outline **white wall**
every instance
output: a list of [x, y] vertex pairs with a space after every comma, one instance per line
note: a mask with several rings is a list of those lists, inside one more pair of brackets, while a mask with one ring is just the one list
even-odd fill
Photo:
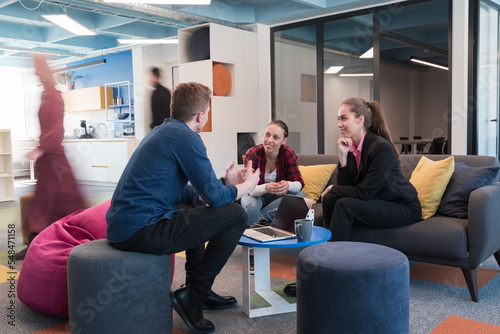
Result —
[[272, 101], [271, 100], [271, 63], [270, 32], [270, 27], [258, 23], [256, 26], [257, 39], [258, 73], [258, 98], [259, 102], [258, 123], [258, 128], [264, 132], [267, 125], [271, 120]]
[[397, 66], [382, 64], [381, 69], [380, 91], [381, 99], [381, 104], [386, 114], [389, 129], [394, 140], [398, 140], [402, 136], [412, 138], [413, 135], [419, 135], [423, 138], [448, 137], [446, 116], [448, 108], [448, 72], [443, 70], [417, 71]]
[[423, 135], [419, 133], [419, 129], [414, 129], [414, 123], [411, 114], [418, 114], [420, 110], [418, 102], [421, 98], [420, 89], [420, 76], [418, 72], [391, 65], [381, 65], [380, 92], [380, 103], [385, 112], [388, 125], [393, 140], [397, 140], [402, 136], [411, 138], [414, 135]]
[[150, 104], [153, 88], [148, 80], [150, 68], [154, 66], [162, 69], [160, 83], [164, 86], [172, 91], [172, 67], [178, 66], [178, 46], [174, 44], [170, 45], [154, 45], [133, 49], [132, 56], [134, 84], [135, 120], [135, 125], [136, 139], [140, 140], [151, 131], [150, 126], [152, 118], [151, 113], [151, 108]]
[[324, 78], [325, 104], [325, 122], [324, 126], [325, 136], [325, 154], [338, 154], [337, 145], [337, 141], [340, 137], [340, 133], [337, 126], [338, 122], [338, 110], [342, 102], [346, 99], [352, 97], [360, 97], [368, 101], [371, 99], [370, 82], [374, 79], [371, 77], [340, 77], [337, 75], [325, 74]]
[[421, 90], [422, 94], [421, 99], [422, 102], [420, 114], [420, 123], [418, 123], [423, 138], [448, 137], [448, 123], [447, 119], [449, 110], [448, 103], [448, 92], [449, 88], [448, 81], [448, 71], [440, 70], [436, 69], [422, 73], [421, 78]]
[[[0, 117], [1, 123], [0, 128], [5, 129], [12, 129], [11, 134], [13, 139], [18, 139], [26, 137], [26, 129], [24, 124], [26, 113], [26, 104], [31, 101], [25, 99], [25, 81], [30, 78], [35, 79], [31, 74], [32, 70], [5, 67], [0, 67], [0, 102], [1, 100]], [[34, 81], [31, 82], [34, 86]]]
[[454, 0], [452, 8], [453, 21], [452, 24], [452, 41], [451, 45], [452, 65], [452, 80], [453, 82], [451, 96], [452, 138], [450, 147], [452, 154], [467, 154], [467, 109], [469, 101], [468, 90], [468, 46], [469, 28], [468, 24], [469, 20], [469, 0]]
[[300, 137], [300, 147], [292, 147], [296, 153], [317, 153], [317, 101], [316, 103], [317, 89], [314, 90], [315, 97], [314, 102], [307, 102], [301, 101], [302, 75], [309, 75], [314, 77], [312, 86], [316, 87], [316, 50], [311, 47], [305, 47], [284, 43], [276, 43], [275, 47], [276, 61], [276, 74], [275, 79], [276, 87], [280, 87], [276, 90], [276, 119], [281, 119], [286, 123], [289, 129], [289, 133]]

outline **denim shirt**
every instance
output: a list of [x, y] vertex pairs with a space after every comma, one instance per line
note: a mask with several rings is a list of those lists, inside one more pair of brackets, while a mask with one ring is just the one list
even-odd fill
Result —
[[179, 211], [176, 205], [184, 203], [196, 203], [200, 196], [209, 206], [216, 207], [231, 204], [236, 200], [237, 190], [234, 185], [222, 185], [221, 181], [217, 178], [207, 155], [205, 146], [200, 136], [189, 128], [185, 123], [172, 117], [165, 120], [163, 124], [154, 128], [141, 142], [131, 157], [118, 183], [113, 195], [110, 207], [107, 212], [107, 239], [112, 242], [120, 242], [126, 240], [143, 227], [157, 222], [162, 219], [170, 219], [173, 213]]

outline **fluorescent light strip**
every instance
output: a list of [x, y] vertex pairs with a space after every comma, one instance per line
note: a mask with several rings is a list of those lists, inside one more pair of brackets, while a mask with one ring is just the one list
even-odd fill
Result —
[[328, 74], [333, 74], [337, 73], [343, 69], [345, 67], [343, 66], [331, 66], [323, 73]]
[[361, 55], [359, 58], [373, 58], [373, 47], [371, 48]]
[[345, 74], [341, 74], [338, 76], [347, 77], [366, 77], [373, 76], [373, 73], [347, 73]]
[[106, 63], [106, 59], [98, 59], [100, 60], [92, 61], [75, 65], [69, 66], [62, 68], [53, 69], [52, 71], [53, 73], [57, 73], [64, 72], [72, 70], [79, 69], [83, 68], [97, 65], [104, 64]]
[[449, 70], [449, 68], [447, 66], [437, 63], [429, 61], [415, 57], [411, 56], [410, 61], [429, 66], [434, 67], [445, 70]]
[[140, 4], [157, 4], [178, 5], [209, 5], [211, 4], [211, 0], [103, 0], [103, 2], [112, 3], [117, 3]]
[[77, 35], [81, 36], [96, 35], [96, 33], [90, 30], [79, 23], [72, 19], [68, 16], [63, 14], [64, 15], [42, 15], [42, 17], [50, 21], [64, 29], [69, 31]]
[[43, 50], [35, 49], [19, 47], [13, 47], [2, 45], [0, 45], [0, 50], [3, 50], [15, 52], [23, 52], [40, 54], [55, 55], [59, 56], [78, 57], [84, 57], [87, 55], [85, 54], [74, 53], [68, 52], [59, 51]]
[[178, 44], [178, 39], [117, 39], [118, 42], [122, 44]]

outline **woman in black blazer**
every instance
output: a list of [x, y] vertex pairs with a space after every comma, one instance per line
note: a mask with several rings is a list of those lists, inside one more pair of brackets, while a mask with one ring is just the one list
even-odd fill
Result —
[[421, 207], [416, 190], [410, 182], [404, 178], [401, 170], [398, 151], [393, 143], [380, 105], [376, 102], [367, 102], [360, 98], [351, 98], [343, 101], [338, 112], [338, 125], [342, 136], [337, 142], [339, 154], [339, 164], [337, 181], [338, 185], [328, 187], [322, 194], [324, 224], [332, 233], [331, 241], [345, 241], [349, 239], [353, 224], [366, 225], [380, 227], [394, 227], [408, 225], [421, 220]]

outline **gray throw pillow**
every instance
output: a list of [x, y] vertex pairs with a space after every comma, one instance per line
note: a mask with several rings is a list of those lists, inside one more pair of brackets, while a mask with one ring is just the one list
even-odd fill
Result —
[[455, 168], [447, 187], [443, 195], [437, 214], [458, 218], [467, 218], [468, 214], [468, 206], [469, 196], [471, 192], [483, 186], [491, 184], [495, 179], [499, 171], [500, 167], [470, 167], [461, 161], [456, 159]]

